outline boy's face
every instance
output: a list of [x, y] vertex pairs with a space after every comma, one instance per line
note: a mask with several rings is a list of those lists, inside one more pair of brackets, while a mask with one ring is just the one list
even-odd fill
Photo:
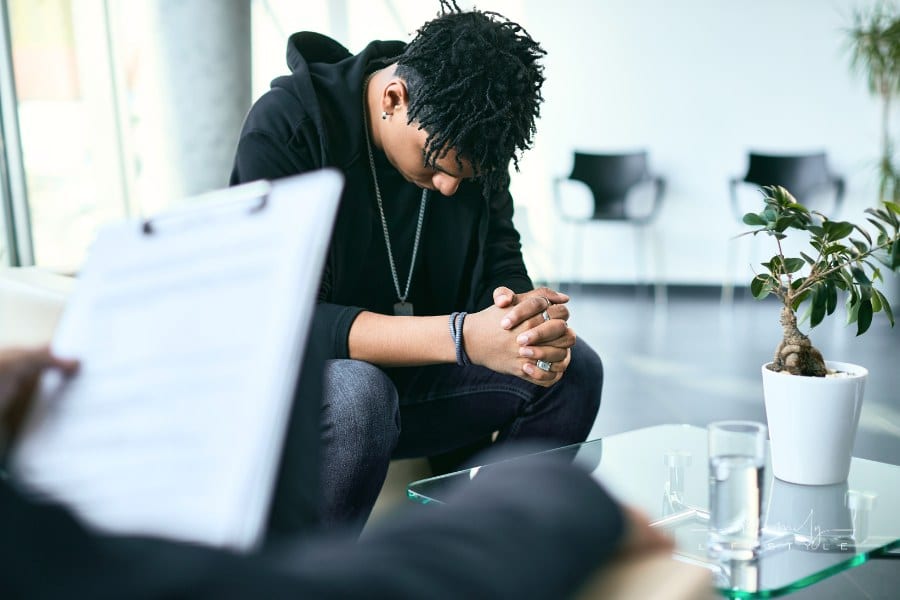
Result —
[[443, 196], [451, 196], [455, 194], [462, 180], [474, 178], [476, 172], [469, 161], [462, 159], [462, 167], [456, 162], [457, 152], [451, 149], [444, 155], [437, 158], [434, 166], [424, 165], [425, 145], [428, 134], [415, 123], [407, 125], [406, 105], [395, 107], [393, 116], [384, 125], [382, 132], [382, 146], [387, 158], [406, 180], [422, 188], [440, 192]]

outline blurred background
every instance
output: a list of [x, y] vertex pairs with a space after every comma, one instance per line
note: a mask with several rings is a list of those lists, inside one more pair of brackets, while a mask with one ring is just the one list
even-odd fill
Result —
[[[741, 229], [729, 206], [728, 179], [746, 172], [748, 150], [779, 153], [825, 151], [832, 167], [848, 184], [841, 217], [856, 218], [876, 199], [880, 109], [862, 77], [849, 69], [848, 34], [854, 11], [875, 3], [868, 0], [759, 0], [752, 2], [633, 0], [582, 1], [494, 0], [479, 8], [496, 10], [521, 23], [547, 48], [545, 102], [534, 148], [525, 154], [512, 185], [529, 268], [535, 280], [630, 284], [643, 277], [630, 228], [592, 221], [580, 247], [571, 243], [572, 225], [562, 220], [553, 198], [553, 178], [569, 174], [574, 150], [593, 152], [648, 151], [651, 170], [666, 178], [666, 192], [652, 232], [665, 260], [653, 273], [671, 284], [718, 285], [727, 277], [748, 280], [749, 240], [728, 241]], [[2, 87], [2, 220], [0, 230], [0, 264], [31, 264], [69, 271], [77, 270], [98, 226], [113, 219], [150, 214], [197, 193], [225, 186], [243, 116], [273, 78], [287, 72], [284, 56], [287, 37], [296, 30], [314, 30], [333, 36], [355, 53], [372, 39], [410, 39], [419, 25], [437, 13], [438, 2], [414, 0], [3, 0]], [[589, 212], [590, 197], [582, 186], [564, 190], [567, 210]], [[756, 208], [759, 193], [748, 187], [739, 197], [748, 210]], [[727, 260], [726, 249], [739, 251], [737, 262]]]
[[[770, 300], [754, 303], [745, 292], [720, 302], [719, 287], [727, 282], [749, 283], [754, 265], [772, 254], [766, 240], [733, 237], [744, 229], [734, 214], [762, 208], [758, 189], [741, 185], [732, 207], [729, 181], [747, 172], [749, 151], [778, 154], [823, 152], [847, 186], [838, 218], [859, 222], [865, 208], [877, 205], [882, 127], [886, 116], [893, 136], [900, 125], [894, 106], [885, 114], [862, 73], [851, 68], [849, 47], [855, 12], [875, 8], [879, 0], [689, 0], [681, 3], [664, 0], [486, 0], [476, 5], [519, 21], [547, 50], [543, 109], [533, 149], [525, 153], [511, 182], [527, 265], [533, 278], [572, 291], [573, 327], [604, 357], [604, 399], [591, 438], [660, 423], [704, 424], [723, 417], [765, 420], [759, 369], [778, 343], [777, 309]], [[200, 193], [226, 186], [240, 128], [251, 103], [267, 90], [270, 80], [286, 73], [285, 48], [289, 34], [306, 29], [331, 35], [355, 53], [373, 39], [411, 40], [416, 28], [438, 12], [438, 0], [0, 0], [0, 265], [30, 265], [76, 273], [99, 227], [110, 221], [150, 215]], [[898, 333], [879, 315], [864, 339], [836, 318], [815, 330], [815, 341], [828, 358], [866, 365], [871, 375], [854, 455], [897, 464], [900, 460], [900, 372], [897, 368]], [[665, 179], [665, 192], [649, 231], [595, 220], [576, 225], [562, 218], [591, 215], [591, 196], [583, 184], [553, 185], [571, 172], [575, 151], [601, 153], [647, 151], [650, 172]], [[799, 598], [893, 598], [900, 580], [892, 561], [875, 562], [798, 593]], [[650, 280], [668, 285], [668, 301], [639, 285]], [[900, 278], [889, 276], [884, 291], [900, 303]], [[638, 208], [649, 200], [639, 189], [628, 200]], [[656, 256], [641, 256], [652, 245]]]

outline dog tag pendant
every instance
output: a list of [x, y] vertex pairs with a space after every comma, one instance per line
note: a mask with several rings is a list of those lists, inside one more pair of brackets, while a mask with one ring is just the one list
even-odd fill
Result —
[[394, 314], [397, 316], [413, 316], [413, 304], [408, 302], [401, 301], [394, 304]]

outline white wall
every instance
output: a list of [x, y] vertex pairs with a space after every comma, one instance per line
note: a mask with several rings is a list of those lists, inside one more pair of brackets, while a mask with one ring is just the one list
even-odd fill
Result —
[[[550, 183], [553, 177], [569, 173], [573, 149], [609, 151], [646, 147], [650, 152], [651, 168], [668, 179], [668, 191], [657, 228], [665, 250], [666, 279], [682, 283], [720, 283], [726, 271], [725, 252], [729, 237], [741, 231], [728, 205], [728, 179], [745, 171], [747, 149], [781, 152], [825, 149], [833, 169], [847, 179], [846, 207], [840, 216], [856, 220], [864, 207], [875, 204], [875, 162], [878, 151], [879, 110], [863, 79], [850, 72], [843, 28], [851, 26], [853, 9], [871, 1], [783, 0], [692, 0], [684, 2], [661, 0], [606, 0], [601, 2], [525, 0], [522, 23], [547, 51], [544, 107], [534, 150], [527, 154], [514, 184], [520, 228], [530, 238], [526, 256], [533, 276], [552, 280], [571, 280], [572, 249], [568, 233], [554, 213]], [[587, 228], [581, 273], [585, 281], [634, 282], [633, 237], [616, 225], [593, 224]], [[751, 273], [747, 257], [737, 269], [739, 282], [749, 281]], [[746, 190], [747, 210], [756, 209], [757, 193]], [[761, 248], [767, 241], [742, 239], [738, 246]]]
[[[599, 282], [632, 282], [638, 279], [633, 232], [618, 225], [592, 224], [584, 229], [584, 246], [580, 261], [574, 258], [573, 230], [559, 219], [552, 198], [552, 178], [569, 173], [573, 149], [600, 152], [648, 148], [652, 169], [667, 178], [668, 190], [655, 234], [663, 252], [666, 279], [674, 283], [720, 284], [728, 271], [741, 284], [752, 277], [750, 264], [764, 258], [768, 239], [728, 241], [741, 230], [729, 207], [728, 179], [745, 172], [748, 149], [776, 152], [827, 150], [833, 170], [847, 178], [846, 208], [840, 216], [856, 219], [864, 208], [874, 203], [879, 111], [862, 78], [850, 73], [843, 29], [851, 25], [854, 8], [874, 4], [873, 0], [687, 0], [679, 3], [668, 0], [487, 0], [473, 4], [484, 10], [495, 10], [522, 24], [547, 49], [543, 111], [534, 148], [525, 154], [513, 182], [518, 224], [524, 236], [526, 260], [533, 278], [552, 281], [580, 279]], [[266, 90], [271, 79], [286, 72], [284, 50], [287, 34], [305, 28], [333, 35], [356, 52], [372, 39], [410, 39], [416, 28], [435, 15], [439, 4], [430, 0], [331, 0], [326, 4], [295, 3], [291, 0], [254, 2], [254, 99]], [[751, 187], [741, 191], [744, 212], [757, 209], [759, 195]], [[564, 198], [574, 206], [590, 202], [584, 191], [573, 185]], [[735, 263], [726, 269], [726, 249], [731, 247]], [[649, 255], [647, 274], [655, 271]], [[461, 0], [463, 9], [474, 3]]]

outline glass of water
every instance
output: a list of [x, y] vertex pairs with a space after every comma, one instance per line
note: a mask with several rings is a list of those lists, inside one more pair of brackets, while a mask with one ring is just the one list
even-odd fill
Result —
[[710, 514], [708, 548], [710, 554], [723, 558], [749, 559], [756, 555], [760, 546], [762, 487], [767, 429], [764, 424], [751, 421], [721, 421], [712, 423], [708, 427]]

